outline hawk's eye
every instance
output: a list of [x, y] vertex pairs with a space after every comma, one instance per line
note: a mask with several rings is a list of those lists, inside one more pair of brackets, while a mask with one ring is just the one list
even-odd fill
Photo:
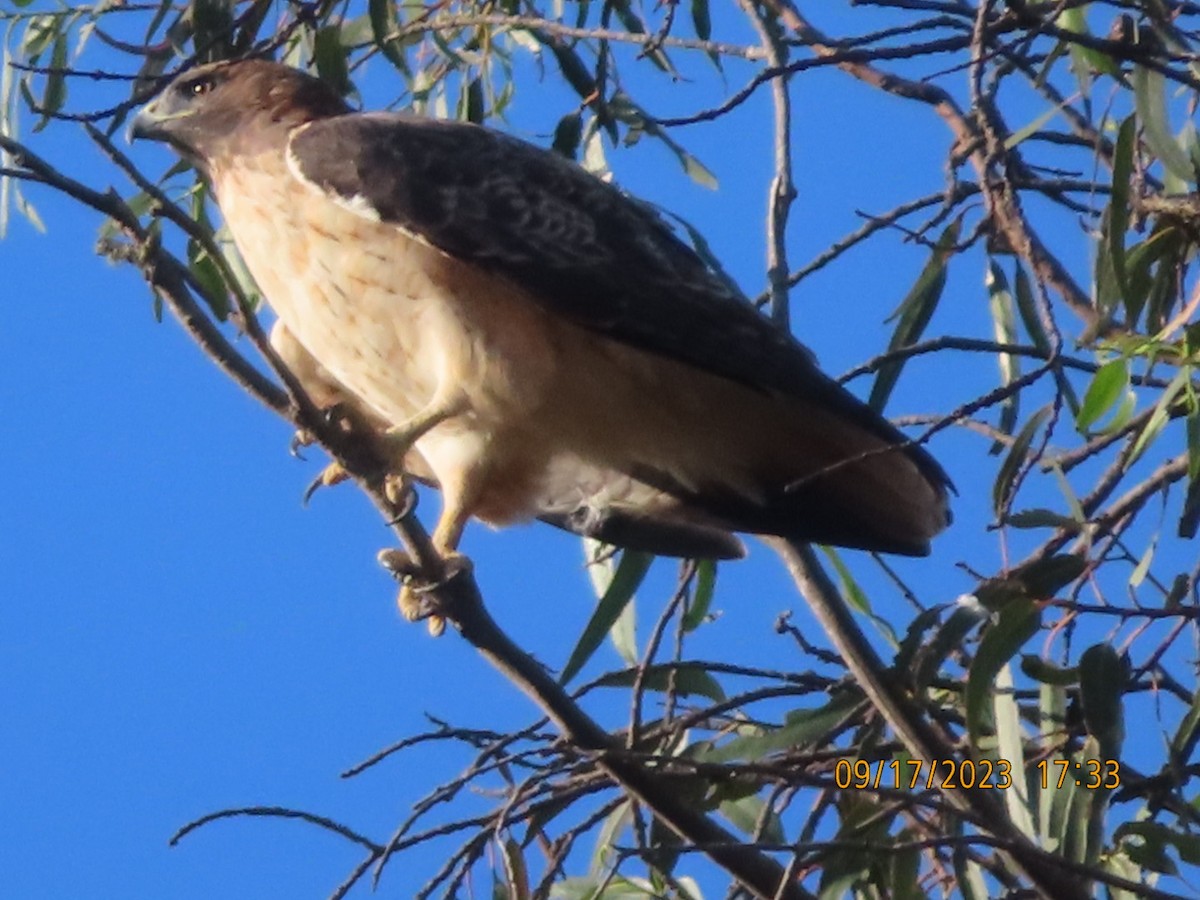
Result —
[[181, 90], [185, 95], [193, 97], [200, 97], [210, 92], [215, 86], [215, 79], [209, 76], [205, 76], [181, 85]]

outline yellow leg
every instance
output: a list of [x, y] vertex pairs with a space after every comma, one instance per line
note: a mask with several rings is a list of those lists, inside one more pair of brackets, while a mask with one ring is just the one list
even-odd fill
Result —
[[386, 438], [393, 446], [399, 458], [403, 458], [418, 440], [438, 425], [468, 411], [469, 407], [464, 397], [456, 394], [450, 398], [435, 397], [425, 408], [403, 423], [389, 427], [385, 433]]

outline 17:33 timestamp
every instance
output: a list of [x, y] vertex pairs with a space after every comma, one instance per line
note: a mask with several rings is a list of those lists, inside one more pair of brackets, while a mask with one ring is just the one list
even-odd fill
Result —
[[1035, 768], [1040, 778], [1041, 789], [1055, 788], [1060, 789], [1072, 781], [1076, 786], [1092, 790], [1101, 789], [1111, 790], [1120, 786], [1120, 762], [1112, 759], [1044, 759], [1036, 763]]

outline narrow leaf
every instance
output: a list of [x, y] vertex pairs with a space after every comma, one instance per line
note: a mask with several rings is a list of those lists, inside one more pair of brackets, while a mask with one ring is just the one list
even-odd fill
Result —
[[1136, 119], [1132, 115], [1127, 117], [1120, 127], [1114, 149], [1112, 190], [1108, 221], [1108, 251], [1122, 301], [1127, 303], [1130, 291], [1126, 271], [1125, 235], [1129, 225], [1129, 197], [1130, 183], [1133, 167], [1133, 156], [1136, 143]]
[[964, 698], [967, 724], [973, 745], [977, 748], [992, 725], [990, 699], [997, 676], [1009, 661], [1040, 628], [1042, 611], [1031, 601], [1010, 603], [999, 615], [994, 623], [985, 631], [977, 653], [970, 667]]
[[654, 557], [645, 553], [624, 551], [614, 573], [582, 635], [571, 653], [560, 677], [560, 683], [567, 684], [586, 663], [600, 646], [631, 600], [642, 581]]
[[1100, 746], [1100, 754], [1103, 759], [1118, 759], [1124, 738], [1123, 700], [1126, 676], [1125, 665], [1116, 650], [1106, 642], [1089, 647], [1081, 656], [1079, 661], [1080, 689], [1084, 720], [1089, 733], [1095, 737]]
[[583, 130], [582, 119], [579, 112], [575, 111], [562, 117], [556, 126], [552, 146], [552, 150], [573, 161], [576, 157], [582, 140]]
[[1018, 433], [999, 469], [993, 488], [993, 508], [997, 517], [1002, 517], [1012, 499], [1012, 494], [1017, 476], [1025, 464], [1028, 452], [1038, 431], [1049, 416], [1051, 411], [1050, 406], [1045, 406], [1035, 412]]
[[1135, 441], [1131, 451], [1128, 464], [1132, 464], [1159, 435], [1169, 420], [1172, 406], [1177, 396], [1188, 385], [1191, 373], [1189, 367], [1181, 369], [1161, 394], [1150, 417]]
[[[913, 286], [889, 319], [898, 321], [888, 346], [888, 351], [896, 351], [919, 341], [939, 302], [945, 286], [948, 261], [959, 236], [962, 219], [956, 219], [940, 236], [933, 252]], [[894, 360], [886, 363], [879, 369], [868, 400], [869, 406], [877, 412], [882, 412], [907, 360]]]
[[314, 42], [313, 57], [318, 75], [341, 95], [347, 95], [352, 89], [346, 55], [346, 51], [341, 42], [341, 28], [336, 25], [328, 25], [317, 29]]
[[698, 755], [704, 762], [727, 762], [735, 760], [755, 761], [774, 753], [817, 742], [822, 742], [862, 706], [863, 698], [855, 691], [843, 691], [834, 695], [826, 705], [813, 709], [794, 710], [787, 715], [787, 721], [783, 726], [742, 735], [733, 739], [727, 743]]
[[[725, 693], [713, 676], [702, 666], [698, 665], [653, 665], [647, 668], [642, 683], [646, 689], [658, 692], [665, 692], [673, 687], [676, 693], [682, 696], [700, 695], [718, 703], [726, 699]], [[596, 680], [595, 685], [603, 687], [631, 687], [636, 683], [639, 671], [636, 667], [607, 674]]]
[[993, 714], [996, 732], [996, 746], [995, 759], [1005, 761], [1009, 764], [1011, 784], [1009, 788], [1001, 792], [1009, 812], [1010, 821], [1027, 837], [1033, 838], [1036, 834], [1024, 764], [1024, 743], [1022, 733], [1020, 711], [1013, 692], [1014, 686], [1010, 665], [1005, 664], [995, 678], [995, 692], [993, 698]]
[[1169, 125], [1166, 103], [1166, 88], [1164, 78], [1160, 73], [1136, 64], [1133, 74], [1133, 81], [1137, 112], [1147, 145], [1163, 164], [1169, 172], [1186, 183], [1191, 183], [1195, 178], [1194, 168], [1188, 155], [1176, 140]]
[[1121, 398], [1130, 390], [1130, 375], [1127, 359], [1119, 358], [1105, 363], [1093, 376], [1084, 396], [1082, 404], [1076, 418], [1076, 426], [1080, 433], [1086, 433], [1088, 428], [1108, 413]]
[[697, 562], [694, 588], [690, 603], [681, 623], [684, 632], [690, 632], [695, 630], [706, 620], [714, 596], [717, 574], [717, 563], [712, 560], [702, 560]]
[[[998, 343], [1017, 343], [1015, 303], [1008, 282], [1003, 272], [994, 260], [989, 260], [985, 282], [989, 292], [989, 307], [992, 319], [994, 337]], [[1000, 418], [997, 426], [999, 431], [1005, 434], [1012, 434], [1019, 416], [1019, 393], [1013, 393], [1004, 400], [1000, 407]], [[1002, 385], [1007, 386], [1020, 377], [1019, 358], [1012, 354], [1000, 353], [997, 357]], [[1003, 451], [1005, 444], [996, 440], [988, 451], [994, 455]]]

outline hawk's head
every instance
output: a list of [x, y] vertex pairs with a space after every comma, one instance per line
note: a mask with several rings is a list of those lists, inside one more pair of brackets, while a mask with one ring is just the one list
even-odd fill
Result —
[[202, 169], [226, 154], [259, 152], [274, 147], [282, 147], [292, 129], [311, 120], [349, 113], [350, 109], [336, 92], [317, 78], [278, 63], [262, 60], [244, 60], [209, 64], [188, 71], [173, 80], [157, 97], [140, 110], [130, 126], [130, 139], [144, 138], [166, 142]]

